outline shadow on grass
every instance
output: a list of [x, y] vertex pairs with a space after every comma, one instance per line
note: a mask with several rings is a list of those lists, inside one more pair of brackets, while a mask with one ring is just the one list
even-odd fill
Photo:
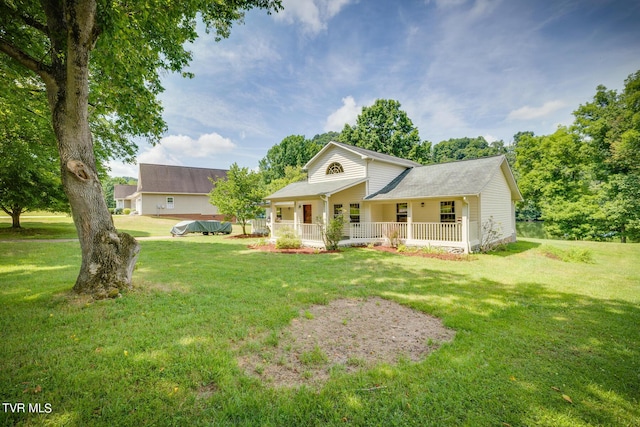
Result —
[[[44, 268], [55, 264], [55, 260], [38, 253], [27, 260], [37, 266], [26, 280], [11, 284], [19, 294], [0, 292], [0, 303], [6, 308], [0, 315], [5, 345], [0, 346], [0, 381], [5, 401], [24, 401], [24, 387], [41, 387], [40, 399], [77, 415], [78, 424], [179, 424], [191, 419], [203, 424], [344, 425], [345, 419], [355, 425], [559, 425], [639, 425], [640, 368], [639, 307], [631, 303], [560, 292], [532, 281], [513, 285], [472, 276], [473, 263], [468, 263], [469, 273], [436, 270], [428, 260], [422, 263], [382, 252], [349, 249], [337, 254], [309, 255], [281, 255], [247, 250], [246, 244], [201, 239], [197, 241], [144, 241], [134, 280], [141, 289], [119, 299], [78, 306], [51, 303], [46, 282], [65, 280], [64, 271]], [[243, 374], [235, 362], [234, 342], [256, 336], [258, 332], [280, 332], [307, 306], [345, 297], [360, 298], [376, 294], [442, 318], [446, 325], [457, 330], [457, 338], [420, 363], [382, 366], [353, 375], [336, 375], [320, 390], [271, 390]], [[10, 423], [37, 421], [36, 414], [2, 414]], [[216, 391], [202, 400], [197, 393], [204, 386]], [[25, 298], [27, 290], [45, 295], [34, 299]], [[386, 388], [362, 392], [377, 384]], [[7, 255], [17, 260], [27, 252]], [[10, 280], [10, 273], [0, 275], [0, 281]], [[56, 255], [64, 256], [67, 244]], [[562, 398], [569, 395], [573, 404]]]
[[536, 248], [540, 246], [540, 243], [523, 240], [519, 240], [508, 244], [503, 248], [492, 252], [488, 252], [488, 254], [501, 257], [505, 257], [513, 255], [522, 253]]

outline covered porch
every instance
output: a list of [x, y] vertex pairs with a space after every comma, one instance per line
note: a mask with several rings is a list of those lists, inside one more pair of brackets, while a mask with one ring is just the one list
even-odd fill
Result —
[[[438, 223], [367, 222], [352, 224], [346, 226], [347, 232], [339, 244], [346, 246], [364, 244], [393, 244], [393, 241], [409, 246], [432, 247], [442, 247], [450, 249], [456, 252], [469, 252], [469, 243], [464, 237], [466, 232], [463, 223], [446, 224]], [[318, 224], [312, 224], [296, 223], [292, 221], [282, 221], [271, 224], [271, 239], [275, 242], [280, 234], [285, 228], [293, 231], [301, 240], [303, 245], [314, 247], [324, 247], [324, 242], [322, 236], [322, 227]], [[477, 222], [470, 222], [469, 227], [470, 237], [477, 241]]]
[[386, 245], [403, 244], [409, 246], [432, 247], [441, 247], [453, 252], [469, 253], [479, 242], [479, 228], [472, 211], [478, 203], [470, 202], [467, 198], [447, 199], [430, 199], [387, 202], [383, 203], [362, 201], [345, 204], [343, 200], [335, 196], [314, 200], [281, 202], [272, 206], [269, 224], [271, 239], [275, 242], [284, 229], [292, 230], [301, 240], [303, 245], [314, 247], [324, 247], [322, 232], [324, 226], [337, 212], [337, 208], [349, 207], [342, 210], [346, 220], [341, 245], [381, 244]]

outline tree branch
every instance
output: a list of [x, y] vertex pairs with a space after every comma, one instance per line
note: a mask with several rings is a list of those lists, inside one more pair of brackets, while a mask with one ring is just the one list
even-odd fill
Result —
[[0, 51], [12, 58], [25, 67], [39, 75], [45, 82], [52, 78], [50, 67], [27, 54], [6, 40], [0, 37]]
[[12, 7], [3, 2], [0, 6], [0, 10], [2, 10], [2, 13], [13, 17], [20, 20], [25, 24], [30, 27], [46, 35], [47, 35], [47, 26], [39, 21], [33, 17], [23, 13], [16, 9], [15, 5]]

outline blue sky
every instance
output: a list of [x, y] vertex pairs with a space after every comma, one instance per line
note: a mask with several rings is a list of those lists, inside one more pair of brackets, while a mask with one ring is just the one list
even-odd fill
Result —
[[[362, 108], [381, 98], [398, 100], [420, 132], [421, 138], [434, 144], [450, 138], [483, 136], [489, 140], [501, 139], [510, 144], [515, 132], [531, 130], [540, 135], [552, 133], [559, 124], [571, 124], [576, 107], [591, 100], [599, 83], [620, 91], [627, 76], [640, 69], [640, 1], [622, 0], [302, 0], [283, 0], [284, 11], [271, 16], [259, 10], [248, 12], [244, 25], [235, 25], [230, 38], [216, 43], [211, 35], [204, 34], [189, 48], [194, 54], [189, 70], [197, 75], [193, 80], [170, 74], [164, 77], [165, 92], [161, 96], [169, 131], [155, 148], [141, 141], [138, 162], [218, 168], [226, 169], [234, 162], [254, 169], [270, 148], [289, 135], [304, 135], [308, 138], [327, 131], [341, 131], [345, 123], [353, 124]], [[111, 176], [137, 176], [137, 166], [111, 162]]]

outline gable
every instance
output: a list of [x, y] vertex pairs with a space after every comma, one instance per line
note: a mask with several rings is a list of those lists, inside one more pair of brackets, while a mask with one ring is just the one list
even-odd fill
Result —
[[[304, 166], [308, 173], [309, 183], [322, 182], [328, 180], [360, 178], [374, 178], [390, 180], [405, 169], [421, 165], [416, 162], [346, 144], [334, 141], [330, 142]], [[335, 174], [327, 174], [328, 167], [338, 163], [342, 168], [343, 172]], [[383, 186], [379, 184], [374, 186], [376, 190]]]
[[[308, 183], [315, 183], [345, 179], [366, 178], [366, 161], [355, 153], [335, 146], [329, 146], [328, 149], [324, 149], [307, 164], [308, 168]], [[327, 173], [330, 166], [334, 167], [332, 172], [338, 169], [336, 165], [341, 166], [342, 172], [334, 173]]]

